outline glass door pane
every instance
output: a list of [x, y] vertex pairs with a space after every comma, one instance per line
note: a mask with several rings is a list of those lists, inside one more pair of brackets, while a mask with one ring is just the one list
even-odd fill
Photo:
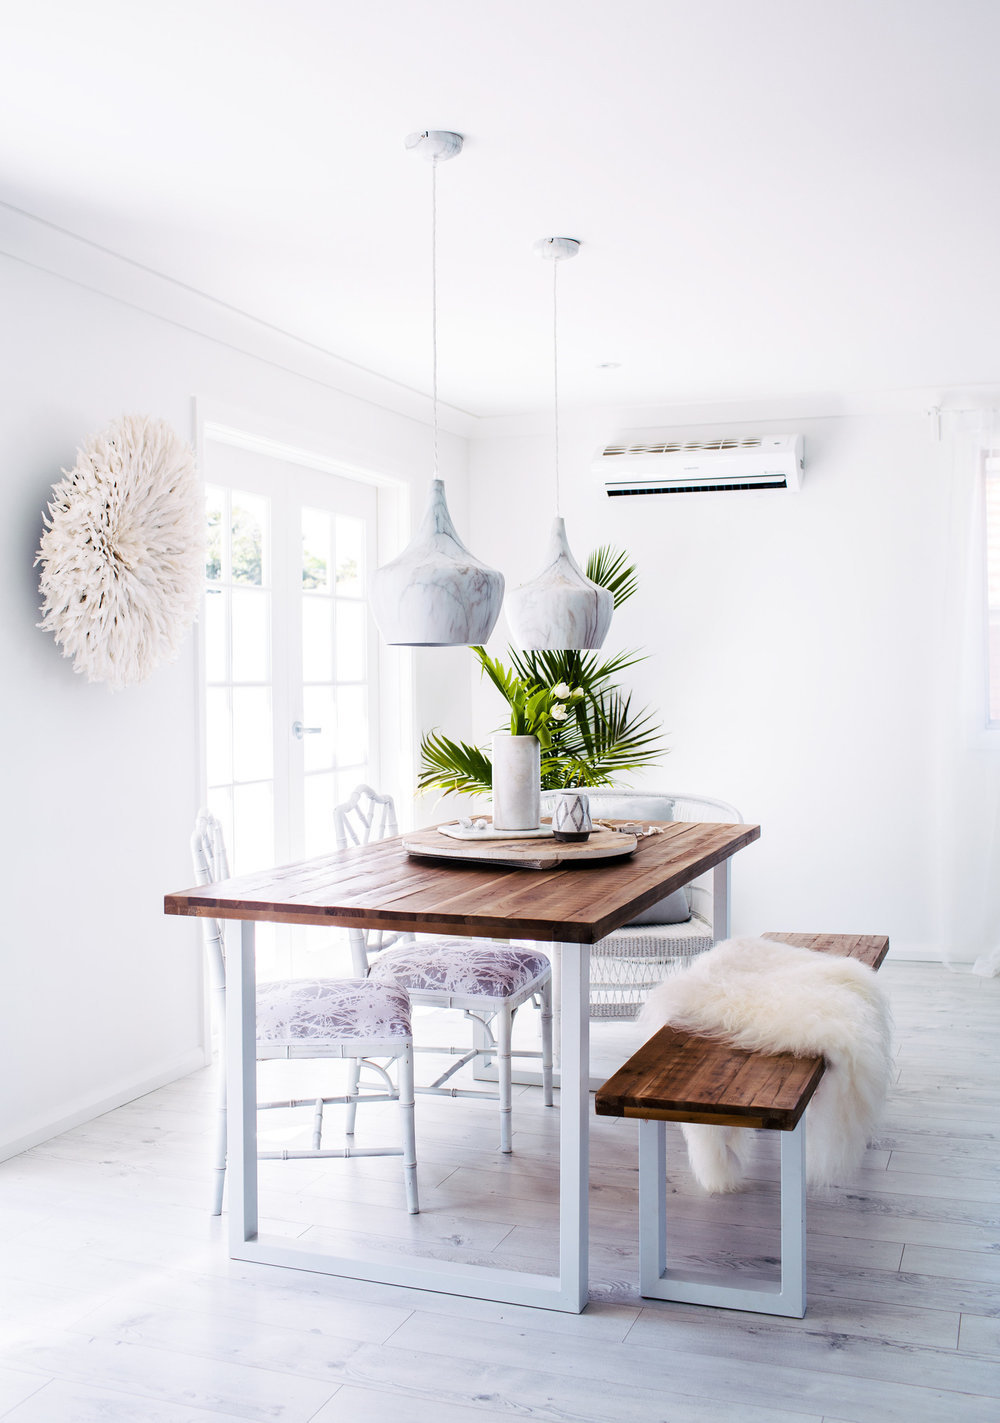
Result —
[[206, 692], [205, 755], [209, 806], [224, 825], [232, 873], [243, 873], [273, 864], [275, 848], [273, 810], [264, 815], [261, 807], [273, 805], [274, 739], [270, 654], [272, 603], [270, 575], [271, 516], [268, 500], [239, 489], [212, 486], [206, 491], [209, 526], [204, 647]]
[[[377, 732], [377, 645], [365, 597], [368, 570], [375, 564], [377, 502], [374, 488], [211, 440], [205, 460], [214, 481], [206, 490], [209, 541], [202, 637], [205, 682], [204, 751], [207, 802], [223, 823], [234, 874], [330, 851], [335, 847], [332, 810], [359, 782], [379, 783]], [[257, 969], [262, 978], [298, 973], [344, 972], [341, 932], [261, 925]]]
[[301, 510], [301, 574], [300, 627], [302, 643], [301, 671], [304, 732], [302, 852], [307, 857], [335, 849], [332, 808], [358, 784], [371, 780], [368, 752], [370, 718], [367, 643], [367, 608], [364, 600], [367, 555], [364, 519], [308, 505]]

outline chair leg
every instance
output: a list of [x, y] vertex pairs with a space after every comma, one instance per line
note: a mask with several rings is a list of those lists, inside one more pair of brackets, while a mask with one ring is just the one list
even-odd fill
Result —
[[513, 1019], [513, 1011], [505, 1003], [497, 1013], [498, 1075], [500, 1106], [500, 1151], [508, 1154], [512, 1152], [512, 1061], [511, 1054]]
[[219, 1065], [218, 1092], [214, 1158], [214, 1169], [212, 1215], [221, 1215], [225, 1180], [227, 1157], [227, 1103], [225, 1065], [221, 1060]]
[[540, 991], [541, 1023], [542, 1074], [543, 1086], [543, 1104], [547, 1107], [553, 1106], [553, 1026], [552, 985], [550, 979]]
[[554, 1061], [558, 1064], [561, 1060], [561, 981], [562, 975], [561, 952], [561, 945], [554, 943], [548, 947], [552, 971], [550, 984], [551, 1000], [553, 1011], [553, 1047]]
[[414, 1070], [412, 1046], [408, 1046], [398, 1061], [399, 1104], [403, 1145], [403, 1160], [405, 1191], [408, 1211], [412, 1214], [419, 1213], [419, 1206], [416, 1167], [415, 1111], [414, 1104]]
[[217, 1059], [214, 1065], [217, 1109], [215, 1129], [212, 1204], [212, 1215], [221, 1216], [227, 1163], [227, 1085], [225, 1020], [226, 1009], [224, 984], [218, 983], [214, 989], [213, 1016], [217, 1032]]
[[313, 1149], [317, 1151], [321, 1149], [322, 1142], [323, 1120], [324, 1102], [321, 1097], [316, 1099], [314, 1106], [313, 1131], [312, 1144]]
[[351, 1059], [349, 1063], [348, 1080], [348, 1094], [352, 1099], [347, 1109], [346, 1135], [353, 1136], [355, 1132], [357, 1105], [361, 1067], [361, 1059]]

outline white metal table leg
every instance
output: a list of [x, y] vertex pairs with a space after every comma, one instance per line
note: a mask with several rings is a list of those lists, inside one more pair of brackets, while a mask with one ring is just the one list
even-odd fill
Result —
[[229, 1216], [231, 1254], [258, 1234], [256, 1034], [255, 927], [252, 920], [226, 924], [227, 966], [226, 1038], [229, 1106], [228, 1121]]
[[[227, 1057], [229, 1097], [230, 1249], [231, 1258], [458, 1295], [578, 1313], [588, 1300], [589, 1042], [589, 946], [566, 945], [561, 1003], [565, 1023], [563, 1084], [560, 1102], [560, 1273], [554, 1276], [406, 1255], [335, 1255], [284, 1239], [260, 1237], [258, 1227], [256, 1040], [256, 1001], [253, 922], [227, 925]], [[412, 1139], [405, 1137], [407, 1164], [413, 1159]], [[416, 1206], [416, 1175], [408, 1204]]]
[[583, 1310], [588, 1298], [589, 1230], [588, 1207], [590, 1090], [589, 1073], [589, 945], [557, 945], [557, 956], [561, 964], [559, 1001], [562, 1035], [560, 1115], [560, 1286], [565, 1308]]
[[722, 942], [730, 937], [731, 860], [727, 859], [713, 869], [713, 895], [712, 934], [714, 942]]

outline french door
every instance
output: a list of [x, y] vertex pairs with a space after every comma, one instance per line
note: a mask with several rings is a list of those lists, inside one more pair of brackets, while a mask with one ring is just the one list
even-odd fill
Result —
[[[332, 809], [361, 780], [379, 784], [377, 649], [365, 597], [366, 579], [376, 555], [376, 495], [374, 487], [213, 440], [206, 443], [204, 460], [209, 541], [202, 643], [204, 651], [204, 761], [207, 804], [224, 825], [233, 874], [322, 853], [334, 846]], [[289, 959], [300, 936], [276, 932], [270, 945], [261, 944], [264, 971], [291, 972]]]

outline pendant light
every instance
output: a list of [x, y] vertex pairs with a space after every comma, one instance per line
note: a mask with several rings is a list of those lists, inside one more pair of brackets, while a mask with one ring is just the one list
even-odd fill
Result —
[[560, 481], [557, 276], [559, 262], [576, 255], [581, 244], [573, 238], [553, 237], [540, 240], [534, 249], [553, 262], [553, 349], [556, 517], [551, 531], [545, 566], [536, 578], [507, 595], [506, 614], [514, 642], [526, 650], [551, 651], [600, 648], [607, 634], [613, 611], [613, 593], [590, 580], [576, 562], [569, 547], [560, 507]]
[[475, 645], [487, 642], [499, 615], [504, 591], [503, 575], [480, 562], [468, 551], [457, 534], [448, 511], [443, 480], [438, 477], [437, 230], [437, 165], [461, 153], [463, 136], [447, 131], [427, 131], [408, 136], [405, 147], [418, 152], [431, 163], [432, 230], [431, 237], [433, 388], [433, 476], [426, 512], [415, 536], [400, 555], [374, 572], [369, 589], [373, 616], [385, 642], [392, 645], [429, 646]]

